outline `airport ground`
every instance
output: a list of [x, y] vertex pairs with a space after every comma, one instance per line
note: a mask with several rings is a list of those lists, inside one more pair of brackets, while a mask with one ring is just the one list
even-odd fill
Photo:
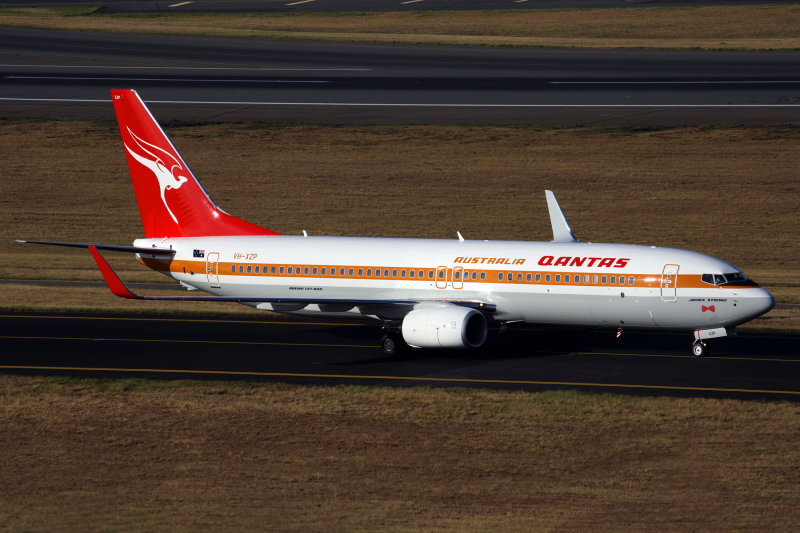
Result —
[[800, 518], [800, 456], [796, 444], [800, 421], [797, 403], [600, 395], [565, 392], [537, 393], [457, 389], [338, 386], [324, 387], [227, 382], [62, 379], [0, 376], [0, 444], [3, 497], [0, 501], [0, 525], [5, 531], [99, 530], [454, 531], [600, 530], [605, 531], [699, 530], [790, 531]]
[[[89, 378], [54, 372], [41, 376], [4, 374], [0, 379], [0, 454], [0, 528], [8, 530], [165, 529], [384, 530], [403, 531], [526, 530], [792, 530], [800, 518], [800, 458], [797, 448], [798, 402], [584, 393], [475, 390], [448, 387], [328, 386], [202, 380]], [[631, 242], [694, 249], [729, 259], [776, 294], [782, 304], [798, 304], [796, 249], [798, 129], [771, 121], [771, 126], [647, 127], [426, 126], [234, 123], [167, 123], [167, 130], [215, 200], [231, 213], [285, 233], [453, 237], [457, 229], [469, 238], [549, 239], [542, 189], [554, 188], [579, 239], [593, 241]], [[140, 233], [140, 225], [113, 121], [25, 119], [16, 114], [0, 122], [3, 175], [0, 186], [0, 237], [125, 243]], [[51, 288], [40, 283], [0, 285], [3, 309], [14, 311], [65, 309], [130, 310], [133, 303], [116, 300], [102, 288], [78, 286], [98, 278], [90, 257], [81, 251], [15, 248], [9, 243], [0, 264], [2, 278], [47, 279], [73, 287]], [[797, 309], [782, 307], [752, 325], [757, 330], [797, 331]], [[92, 343], [92, 356], [117, 357], [113, 344], [98, 338], [52, 344], [51, 359], [65, 348], [79, 361], [81, 343]], [[126, 256], [111, 259], [126, 279], [147, 283], [163, 282]]]

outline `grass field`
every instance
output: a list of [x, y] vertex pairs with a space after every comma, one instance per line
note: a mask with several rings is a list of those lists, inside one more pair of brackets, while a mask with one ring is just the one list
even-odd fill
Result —
[[[684, 248], [704, 252], [731, 261], [774, 293], [780, 303], [800, 303], [797, 235], [800, 185], [795, 173], [800, 155], [800, 129], [792, 127], [742, 127], [643, 129], [423, 126], [338, 128], [333, 126], [246, 124], [168, 126], [167, 131], [217, 203], [233, 214], [282, 233], [328, 235], [454, 238], [457, 230], [470, 239], [550, 240], [551, 236], [543, 189], [554, 189], [577, 236], [583, 241], [645, 244]], [[0, 121], [0, 149], [4, 155], [0, 185], [0, 236], [7, 244], [0, 270], [0, 279], [100, 280], [96, 267], [86, 251], [24, 246], [11, 242], [16, 238], [126, 244], [141, 235], [141, 227], [116, 124], [78, 121], [38, 122]], [[154, 309], [148, 304], [120, 300], [101, 289], [48, 289], [23, 286], [0, 286], [1, 306], [6, 309], [59, 308]], [[112, 255], [112, 262], [129, 281], [167, 281], [126, 255]], [[799, 329], [798, 312], [776, 309], [760, 326]], [[165, 307], [186, 310], [189, 304], [172, 304]], [[213, 303], [191, 309], [219, 309]]]
[[50, 9], [42, 8], [0, 10], [0, 25], [74, 30], [219, 36], [273, 39], [304, 39], [372, 42], [512, 46], [604, 48], [739, 49], [779, 50], [800, 49], [800, 6], [792, 4], [706, 7], [601, 9], [437, 12], [433, 11], [396, 13], [187, 14], [105, 15], [90, 8]]
[[166, 530], [387, 531], [651, 531], [655, 528], [676, 531], [790, 531], [800, 522], [800, 406], [795, 403], [764, 403], [729, 400], [644, 398], [562, 392], [534, 393], [414, 388], [322, 387], [238, 383], [65, 380], [0, 376], [0, 480], [0, 529], [7, 531]]

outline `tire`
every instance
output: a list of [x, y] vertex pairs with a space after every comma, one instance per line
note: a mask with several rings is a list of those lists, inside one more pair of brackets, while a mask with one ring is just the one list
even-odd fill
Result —
[[692, 352], [693, 356], [699, 358], [704, 356], [707, 352], [707, 348], [705, 344], [700, 342], [692, 344]]
[[410, 348], [401, 338], [394, 334], [385, 334], [381, 340], [381, 348], [386, 355], [397, 355], [409, 352]]

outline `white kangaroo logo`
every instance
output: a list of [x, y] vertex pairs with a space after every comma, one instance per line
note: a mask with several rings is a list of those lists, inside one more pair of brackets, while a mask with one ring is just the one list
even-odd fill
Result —
[[152, 171], [157, 179], [160, 187], [160, 195], [165, 207], [173, 220], [177, 224], [178, 220], [170, 209], [165, 197], [165, 191], [169, 189], [178, 189], [189, 179], [181, 174], [184, 170], [180, 161], [168, 152], [139, 138], [127, 127], [131, 137], [138, 146], [149, 158], [134, 152], [127, 144], [123, 143], [128, 153], [140, 163]]

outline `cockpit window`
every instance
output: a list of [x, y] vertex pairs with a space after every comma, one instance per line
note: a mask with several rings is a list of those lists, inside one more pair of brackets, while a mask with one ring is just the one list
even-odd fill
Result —
[[747, 280], [746, 276], [741, 272], [735, 272], [733, 273], [725, 273], [725, 277], [728, 283], [735, 283], [745, 281]]
[[745, 285], [754, 285], [753, 282], [749, 282], [747, 277], [741, 272], [732, 272], [734, 273], [718, 274], [702, 274], [701, 279], [702, 282], [717, 286], [730, 285], [728, 284]]

